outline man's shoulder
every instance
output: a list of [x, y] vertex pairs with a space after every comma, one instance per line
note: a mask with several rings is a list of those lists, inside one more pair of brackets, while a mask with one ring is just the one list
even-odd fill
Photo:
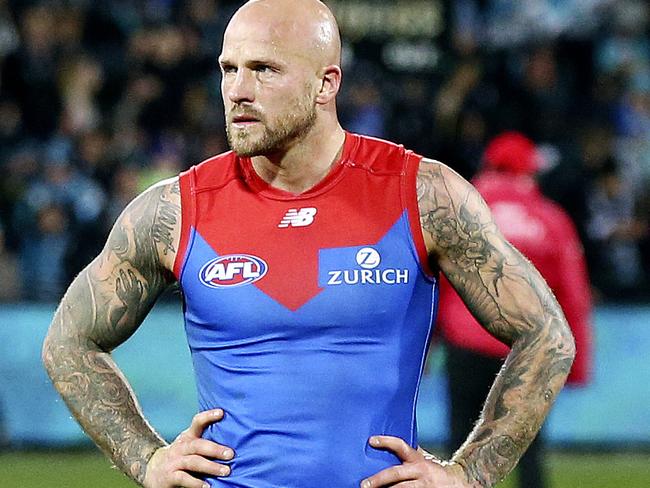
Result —
[[441, 161], [427, 157], [420, 157], [418, 168], [418, 180], [425, 179], [435, 186], [435, 185], [444, 184], [444, 180], [457, 180], [467, 184], [469, 186], [473, 186], [453, 169]]
[[218, 185], [225, 181], [237, 176], [239, 173], [238, 156], [232, 151], [228, 151], [210, 157], [180, 173], [180, 179], [188, 178], [192, 178], [192, 185], [197, 188]]
[[126, 221], [130, 222], [138, 229], [134, 231], [141, 234], [141, 243], [150, 240], [154, 247], [143, 246], [144, 252], [156, 251], [155, 262], [160, 263], [166, 270], [172, 271], [179, 242], [181, 227], [181, 208], [180, 179], [178, 175], [155, 183], [137, 197], [127, 209]]
[[421, 213], [432, 208], [440, 210], [453, 210], [458, 204], [466, 205], [470, 199], [475, 203], [480, 203], [479, 193], [474, 186], [454, 170], [442, 162], [429, 158], [421, 158], [417, 167], [416, 191]]
[[176, 205], [180, 205], [180, 179], [178, 175], [154, 183], [141, 193], [127, 209], [134, 206], [135, 203], [140, 202], [140, 206], [147, 208], [149, 212], [155, 213], [157, 207], [160, 201], [169, 202]]
[[403, 167], [403, 162], [413, 159], [418, 160], [422, 158], [422, 156], [398, 143], [375, 137], [364, 135], [354, 134], [350, 134], [354, 139], [349, 158], [353, 164], [370, 169], [373, 172], [401, 172]]
[[234, 151], [230, 150], [209, 157], [205, 159], [192, 167], [204, 169], [216, 166], [232, 163], [236, 161], [237, 157], [236, 153]]

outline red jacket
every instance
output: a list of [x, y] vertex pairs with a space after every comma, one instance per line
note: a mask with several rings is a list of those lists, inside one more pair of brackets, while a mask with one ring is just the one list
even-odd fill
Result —
[[[556, 295], [575, 337], [577, 353], [568, 381], [572, 384], [585, 384], [590, 376], [591, 364], [591, 325], [590, 321], [591, 297], [583, 250], [571, 220], [561, 208], [543, 196], [530, 176], [488, 171], [481, 173], [473, 183], [491, 208], [496, 223], [505, 237], [535, 265]], [[505, 357], [509, 351], [508, 347], [487, 333], [476, 321], [444, 277], [441, 281], [438, 321], [439, 332], [452, 345], [494, 357]]]

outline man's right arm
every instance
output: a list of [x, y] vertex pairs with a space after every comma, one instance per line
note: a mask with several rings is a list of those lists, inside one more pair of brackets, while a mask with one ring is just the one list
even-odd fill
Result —
[[132, 390], [111, 357], [110, 351], [130, 337], [142, 322], [157, 298], [173, 280], [170, 268], [178, 241], [180, 214], [180, 195], [176, 181], [152, 187], [134, 200], [118, 219], [101, 254], [78, 275], [67, 291], [56, 312], [43, 347], [43, 361], [55, 387], [85, 431], [122, 471], [138, 483], [143, 484], [147, 463], [156, 450], [166, 444], [144, 418]]

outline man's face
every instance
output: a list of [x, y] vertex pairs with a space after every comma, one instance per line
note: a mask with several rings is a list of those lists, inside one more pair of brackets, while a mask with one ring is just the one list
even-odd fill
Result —
[[226, 116], [226, 127], [229, 144], [234, 151], [241, 156], [253, 156], [271, 154], [285, 149], [308, 133], [315, 123], [317, 114], [316, 109], [314, 86], [317, 81], [313, 63], [285, 38], [275, 30], [260, 22], [240, 20], [229, 27], [225, 35], [223, 49], [219, 61], [222, 72], [221, 86]]

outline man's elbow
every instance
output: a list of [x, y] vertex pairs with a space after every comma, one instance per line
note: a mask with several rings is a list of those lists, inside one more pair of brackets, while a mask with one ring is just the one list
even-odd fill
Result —
[[55, 352], [57, 348], [55, 344], [56, 342], [53, 332], [50, 330], [44, 339], [41, 351], [41, 360], [45, 370], [52, 379], [55, 368], [57, 355]]
[[41, 360], [45, 370], [51, 379], [54, 381], [56, 376], [62, 369], [82, 353], [78, 348], [73, 347], [73, 342], [70, 338], [63, 335], [52, 326], [44, 339], [41, 351]]
[[554, 321], [550, 329], [549, 334], [551, 346], [549, 349], [555, 351], [555, 355], [557, 359], [567, 365], [567, 369], [566, 373], [568, 374], [576, 355], [576, 343], [572, 332], [565, 319]]

